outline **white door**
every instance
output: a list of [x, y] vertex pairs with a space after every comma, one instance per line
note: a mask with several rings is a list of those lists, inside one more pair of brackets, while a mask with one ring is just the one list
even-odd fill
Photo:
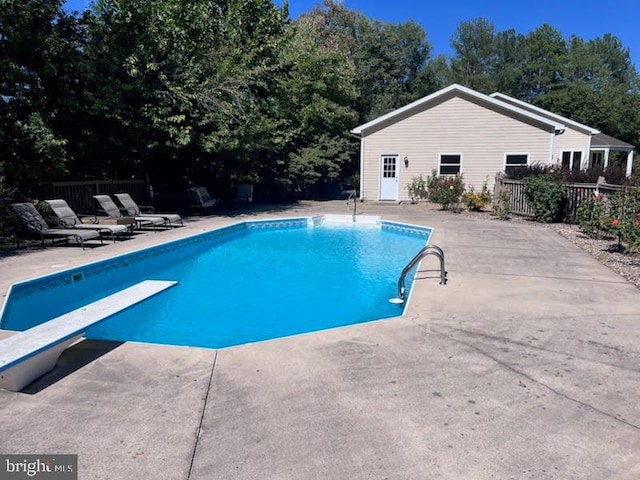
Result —
[[398, 180], [398, 155], [392, 156], [381, 156], [381, 169], [380, 192], [380, 200], [398, 200], [399, 185]]

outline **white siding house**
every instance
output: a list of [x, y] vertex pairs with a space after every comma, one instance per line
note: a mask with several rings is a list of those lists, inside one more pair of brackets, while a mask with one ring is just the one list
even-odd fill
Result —
[[589, 156], [591, 136], [599, 131], [500, 94], [489, 96], [455, 84], [441, 90], [353, 129], [352, 133], [361, 138], [360, 165], [360, 198], [369, 200], [409, 201], [407, 186], [414, 177], [421, 175], [425, 178], [434, 170], [440, 174], [462, 174], [466, 187], [481, 189], [484, 182], [492, 189], [496, 173], [515, 166], [537, 163], [556, 164], [567, 158], [586, 168]]

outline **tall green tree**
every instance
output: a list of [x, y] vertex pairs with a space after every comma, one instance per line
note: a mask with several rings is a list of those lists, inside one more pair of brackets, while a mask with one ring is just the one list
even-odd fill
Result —
[[292, 134], [290, 141], [292, 146], [287, 169], [287, 180], [293, 190], [302, 191], [327, 182], [335, 182], [341, 177], [351, 172], [351, 160], [356, 154], [357, 145], [347, 132], [357, 123], [357, 113], [354, 108], [357, 94], [355, 66], [345, 46], [350, 40], [340, 27], [340, 19], [335, 17], [334, 12], [317, 9], [298, 19], [293, 27], [294, 33], [284, 55], [286, 64], [290, 66], [288, 78], [283, 82], [284, 104]]
[[25, 194], [35, 193], [41, 180], [63, 176], [67, 169], [67, 139], [63, 128], [79, 94], [78, 61], [82, 36], [82, 29], [76, 18], [65, 13], [60, 0], [0, 0], [0, 163], [4, 163], [6, 179], [9, 186], [16, 187]]
[[461, 22], [451, 39], [451, 45], [454, 51], [454, 56], [451, 61], [451, 69], [455, 81], [473, 89], [486, 93], [491, 93], [495, 88], [495, 82], [492, 75], [496, 69], [497, 57], [494, 44], [495, 34], [494, 24], [485, 18], [478, 18], [470, 21]]
[[548, 24], [544, 24], [526, 35], [524, 46], [524, 57], [522, 67], [522, 80], [518, 89], [519, 97], [529, 102], [533, 102], [538, 96], [547, 92], [561, 84], [564, 79], [562, 73], [567, 53], [567, 45], [560, 32]]
[[[104, 114], [110, 118], [110, 142], [96, 142], [96, 149], [102, 149], [103, 162], [109, 171], [120, 170], [122, 175], [135, 175], [142, 171], [151, 172], [153, 181], [162, 183], [203, 179], [211, 183], [228, 183], [234, 176], [251, 174], [253, 152], [271, 148], [275, 131], [269, 97], [279, 75], [279, 54], [284, 36], [286, 13], [267, 0], [199, 0], [187, 3], [175, 0], [104, 0], [95, 6], [96, 21], [91, 30], [90, 53], [94, 65], [93, 90], [96, 95], [97, 119]], [[114, 145], [119, 154], [117, 166], [108, 159]], [[119, 141], [123, 132], [125, 141]]]

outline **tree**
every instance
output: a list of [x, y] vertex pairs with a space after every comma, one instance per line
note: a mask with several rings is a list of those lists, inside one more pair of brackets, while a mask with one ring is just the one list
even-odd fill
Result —
[[451, 45], [454, 51], [454, 56], [451, 61], [451, 69], [455, 81], [473, 89], [486, 93], [493, 93], [495, 85], [492, 75], [496, 68], [497, 59], [494, 46], [495, 30], [494, 24], [484, 18], [478, 18], [473, 20], [460, 23], [451, 40]]
[[65, 13], [60, 0], [39, 1], [35, 0], [0, 0], [0, 162], [4, 164], [7, 185], [16, 187], [25, 194], [35, 192], [41, 181], [63, 175], [66, 171], [67, 139], [56, 129], [66, 121], [66, 114], [75, 99], [77, 80], [76, 58], [79, 52], [77, 42], [82, 35], [81, 28], [76, 18]]
[[[191, 2], [152, 0], [104, 0], [96, 6], [96, 18], [91, 30], [89, 54], [94, 65], [92, 91], [96, 98], [96, 119], [105, 116], [109, 119], [107, 141], [95, 141], [95, 147], [107, 170], [125, 175], [137, 175], [149, 171], [154, 182], [181, 189], [181, 182], [198, 178], [200, 182], [226, 184], [240, 176], [252, 174], [251, 158], [278, 140], [270, 103], [271, 93], [279, 78], [279, 53], [284, 37], [286, 11], [277, 8], [268, 0], [199, 1]], [[120, 163], [114, 164], [109, 158], [115, 147]]]
[[283, 83], [283, 106], [288, 115], [288, 123], [292, 129], [291, 144], [293, 148], [288, 158], [287, 179], [292, 189], [302, 191], [323, 182], [335, 182], [341, 177], [351, 173], [350, 159], [355, 156], [357, 146], [347, 134], [357, 121], [357, 114], [354, 108], [357, 90], [355, 84], [355, 67], [343, 45], [350, 40], [340, 29], [335, 27], [335, 13], [328, 10], [317, 9], [298, 19], [293, 27], [294, 32], [284, 56], [285, 62], [290, 68], [288, 77]]
[[561, 84], [564, 79], [562, 74], [563, 66], [566, 60], [567, 48], [566, 43], [560, 32], [547, 24], [544, 24], [526, 36], [524, 43], [524, 56], [522, 72], [522, 82], [519, 88], [519, 97], [529, 102], [533, 102], [538, 96]]

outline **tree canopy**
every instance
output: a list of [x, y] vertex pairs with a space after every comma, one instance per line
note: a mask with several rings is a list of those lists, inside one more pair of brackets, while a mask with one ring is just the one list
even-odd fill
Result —
[[328, 0], [295, 20], [289, 19], [287, 6], [280, 8], [270, 0], [96, 0], [85, 13], [66, 12], [62, 0], [0, 0], [0, 185], [35, 194], [43, 183], [56, 180], [147, 178], [158, 190], [181, 191], [191, 183], [206, 184], [225, 196], [239, 183], [254, 183], [262, 199], [304, 194], [324, 184], [341, 182], [358, 172], [358, 142], [348, 133], [354, 127], [455, 82], [488, 93], [500, 91], [587, 124], [636, 145], [640, 144], [640, 101], [637, 73], [623, 44], [612, 34], [586, 41], [576, 36], [565, 38], [549, 24], [525, 34], [511, 29], [497, 33], [493, 23], [485, 17], [461, 22], [451, 38], [453, 55], [432, 57], [427, 32], [415, 22], [388, 23], [372, 19], [333, 0]]

